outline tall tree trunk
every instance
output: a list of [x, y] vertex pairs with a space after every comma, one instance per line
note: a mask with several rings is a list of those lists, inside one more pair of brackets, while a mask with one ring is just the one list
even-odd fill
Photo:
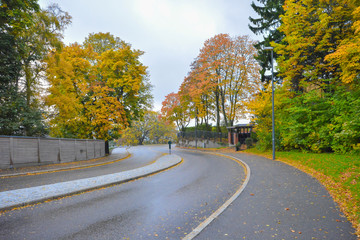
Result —
[[216, 109], [216, 120], [217, 128], [217, 132], [221, 132], [220, 123], [220, 109], [219, 98], [219, 94], [218, 87], [216, 87], [215, 93]]
[[27, 106], [30, 107], [31, 101], [32, 92], [31, 89], [32, 81], [31, 70], [28, 62], [24, 64], [25, 80], [25, 84], [26, 102]]
[[228, 126], [228, 121], [226, 113], [225, 104], [225, 90], [223, 91], [221, 91], [221, 102], [222, 110], [224, 118], [225, 126]]

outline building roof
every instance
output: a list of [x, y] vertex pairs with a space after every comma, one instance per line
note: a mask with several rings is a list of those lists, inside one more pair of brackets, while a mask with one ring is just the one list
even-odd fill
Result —
[[230, 127], [227, 127], [227, 129], [240, 128], [251, 127], [251, 128], [255, 126], [252, 124], [238, 124]]

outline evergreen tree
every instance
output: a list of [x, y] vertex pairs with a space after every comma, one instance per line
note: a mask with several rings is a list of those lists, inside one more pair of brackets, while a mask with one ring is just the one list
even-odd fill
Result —
[[41, 10], [36, 0], [2, 0], [0, 3], [0, 135], [16, 135], [39, 136], [44, 135], [47, 133], [39, 101], [41, 76], [44, 70], [43, 60], [50, 49], [61, 47], [62, 31], [70, 21], [71, 17], [60, 9], [57, 5], [51, 5], [45, 10]]
[[[259, 42], [255, 46], [258, 51], [258, 56], [256, 57], [261, 67], [260, 73], [262, 82], [269, 82], [271, 79], [271, 75], [265, 75], [266, 70], [271, 70], [271, 53], [268, 51], [264, 51], [263, 48], [269, 46], [271, 42], [280, 43], [283, 38], [284, 38], [284, 34], [279, 31], [278, 28], [281, 24], [280, 17], [284, 12], [283, 6], [284, 4], [284, 0], [257, 0], [261, 5], [257, 5], [253, 1], [251, 5], [254, 10], [260, 17], [258, 18], [249, 17], [250, 22], [249, 27], [252, 32], [258, 35], [261, 34], [264, 36], [264, 40]], [[274, 51], [274, 59], [278, 56]]]

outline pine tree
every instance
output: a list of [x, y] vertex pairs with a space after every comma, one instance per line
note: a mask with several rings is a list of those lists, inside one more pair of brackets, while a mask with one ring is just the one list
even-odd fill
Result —
[[[269, 46], [271, 42], [280, 43], [284, 36], [278, 29], [281, 23], [280, 16], [284, 14], [283, 4], [284, 6], [284, 0], [256, 0], [262, 5], [256, 5], [253, 1], [251, 5], [253, 9], [259, 16], [259, 18], [248, 17], [252, 25], [249, 24], [249, 27], [252, 32], [258, 35], [263, 34], [265, 40], [258, 42], [255, 46], [258, 51], [258, 56], [256, 57], [261, 67], [260, 73], [262, 82], [268, 82], [271, 80], [271, 76], [265, 74], [267, 70], [271, 70], [271, 52], [262, 50], [264, 47]], [[274, 58], [276, 59], [277, 55], [274, 51]]]

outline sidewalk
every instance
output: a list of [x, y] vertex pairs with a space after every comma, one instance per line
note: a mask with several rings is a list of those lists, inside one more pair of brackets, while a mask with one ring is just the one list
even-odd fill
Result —
[[220, 215], [203, 230], [195, 239], [200, 240], [205, 239], [284, 239], [340, 239], [353, 240], [357, 239], [354, 229], [351, 224], [343, 215], [337, 205], [326, 190], [317, 180], [306, 174], [284, 163], [257, 156], [236, 152], [230, 152], [224, 154], [239, 158], [248, 164], [251, 170], [251, 179], [242, 194]]
[[19, 168], [7, 169], [0, 169], [0, 179], [3, 178], [16, 176], [27, 175], [34, 175], [42, 173], [49, 172], [67, 170], [97, 166], [99, 166], [112, 163], [123, 160], [129, 157], [130, 153], [124, 148], [117, 148], [113, 150], [111, 155], [95, 159], [79, 161], [74, 162], [54, 164], [35, 166], [23, 167]]
[[[28, 188], [19, 189], [15, 190], [0, 192], [0, 211], [7, 210], [17, 207], [44, 201], [49, 199], [53, 199], [69, 195], [94, 189], [102, 187], [125, 182], [150, 175], [162, 171], [178, 164], [182, 161], [180, 157], [176, 155], [167, 155], [160, 158], [150, 165], [130, 170], [117, 173], [83, 179], [76, 180], [46, 185]], [[107, 157], [106, 163], [110, 161], [111, 157]], [[27, 171], [18, 172], [19, 174], [23, 174]], [[114, 159], [119, 154], [113, 154]], [[54, 169], [49, 167], [47, 170]]]

